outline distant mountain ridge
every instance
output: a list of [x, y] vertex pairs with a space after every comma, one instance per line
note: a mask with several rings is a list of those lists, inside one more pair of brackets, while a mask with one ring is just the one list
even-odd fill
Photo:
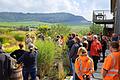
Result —
[[68, 13], [25, 13], [11, 12], [0, 12], [0, 22], [16, 22], [31, 21], [37, 21], [51, 23], [61, 23], [76, 24], [86, 24], [91, 23], [83, 17], [81, 16], [76, 16], [72, 14]]

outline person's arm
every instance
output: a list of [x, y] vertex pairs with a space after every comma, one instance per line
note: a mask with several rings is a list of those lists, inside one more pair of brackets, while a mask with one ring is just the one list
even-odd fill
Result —
[[75, 45], [73, 45], [70, 51], [69, 57], [72, 58], [74, 54], [75, 50]]
[[24, 56], [26, 55], [24, 54], [18, 59], [17, 64], [19, 64], [24, 61]]
[[105, 77], [108, 71], [109, 70], [107, 70], [103, 68], [103, 75], [102, 73], [103, 79]]
[[102, 74], [103, 78], [105, 77], [108, 71], [109, 69], [110, 71], [110, 69], [113, 64], [113, 63], [112, 59], [110, 55], [108, 55], [105, 59], [102, 70]]
[[10, 56], [15, 59], [16, 59], [15, 53], [17, 52], [15, 51], [11, 53]]

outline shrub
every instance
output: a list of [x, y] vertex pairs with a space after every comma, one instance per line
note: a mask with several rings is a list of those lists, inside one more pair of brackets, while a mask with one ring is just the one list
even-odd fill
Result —
[[12, 31], [13, 31], [13, 29], [7, 28], [0, 28], [0, 34], [7, 34]]
[[[14, 40], [11, 36], [7, 35], [1, 35], [0, 37], [0, 41], [2, 44], [7, 43], [11, 43], [14, 42]], [[12, 41], [12, 42], [11, 42], [11, 41]]]
[[62, 34], [63, 35], [68, 35], [66, 34], [70, 33], [71, 28], [70, 28], [65, 25], [59, 24], [55, 24], [57, 25], [52, 25], [51, 24], [50, 29], [47, 34], [49, 35], [47, 36], [51, 36], [53, 38], [58, 35]]
[[54, 60], [55, 56], [55, 44], [53, 42], [47, 41], [36, 41], [36, 47], [37, 47], [39, 51], [38, 58], [38, 66], [39, 70], [38, 68], [38, 73], [40, 76], [41, 77], [45, 77], [43, 76], [48, 75], [49, 72]]
[[90, 31], [93, 32], [95, 33], [93, 34], [100, 34], [98, 33], [103, 32], [103, 27], [102, 26], [97, 24], [94, 24], [90, 26]]
[[17, 41], [24, 41], [25, 35], [19, 34], [15, 34], [14, 37]]
[[19, 49], [15, 44], [14, 46], [7, 48], [6, 48], [3, 50], [7, 53], [10, 53], [18, 49]]

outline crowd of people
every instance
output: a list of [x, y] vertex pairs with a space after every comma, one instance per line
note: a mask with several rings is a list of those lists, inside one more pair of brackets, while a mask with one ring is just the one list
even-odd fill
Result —
[[[36, 80], [37, 70], [37, 59], [38, 51], [34, 44], [33, 45], [34, 41], [34, 38], [32, 39], [29, 33], [28, 35], [27, 33], [25, 41], [26, 50], [23, 49], [24, 46], [21, 42], [19, 45], [19, 49], [14, 51], [11, 53], [10, 54], [10, 55], [5, 54], [2, 48], [2, 44], [0, 44], [0, 56], [1, 54], [0, 59], [0, 80], [29, 80], [29, 76], [31, 79], [32, 80]], [[21, 70], [21, 72], [19, 72], [16, 76], [17, 71], [16, 73], [15, 70]], [[16, 65], [10, 64], [13, 62], [13, 58], [15, 60], [14, 64]], [[14, 66], [14, 70], [13, 68]]]
[[[102, 62], [103, 62], [103, 66], [101, 72], [102, 75], [104, 80], [120, 80], [120, 44], [118, 36], [117, 37], [115, 33], [114, 32], [111, 38], [108, 38], [108, 37], [101, 34], [100, 35], [96, 35], [92, 33], [89, 33], [85, 36], [80, 37], [75, 33], [71, 33], [73, 34], [69, 34], [67, 41], [64, 40], [64, 36], [62, 35], [60, 35], [53, 39], [60, 48], [66, 44], [68, 48], [67, 53], [67, 55], [69, 59], [70, 65], [70, 69], [69, 67], [70, 72], [69, 74], [73, 76], [73, 80], [90, 80], [91, 77], [94, 77], [93, 73], [96, 71], [98, 66], [97, 65], [99, 61]], [[24, 46], [21, 42], [19, 45], [19, 49], [12, 52], [9, 57], [4, 52], [2, 48], [2, 45], [0, 45], [0, 80], [9, 80], [11, 72], [10, 67], [11, 64], [9, 58], [10, 60], [10, 57], [16, 60], [17, 68], [22, 69], [22, 73], [23, 80], [29, 80], [29, 75], [31, 78], [31, 80], [36, 80], [37, 70], [37, 60], [38, 50], [35, 46], [34, 43], [36, 38], [35, 37], [31, 37], [30, 34], [27, 34], [25, 40], [25, 48], [26, 50], [23, 49]], [[45, 37], [42, 33], [37, 37], [44, 41], [45, 39]], [[105, 54], [107, 49], [111, 52], [109, 54], [108, 56]], [[102, 56], [102, 60], [100, 60], [101, 58], [101, 54]]]
[[[68, 47], [68, 53], [67, 53], [70, 63], [70, 71], [69, 75], [71, 75], [73, 76], [73, 80], [90, 80], [90, 77], [94, 77], [93, 73], [97, 71], [98, 63], [98, 61], [103, 62], [103, 67], [101, 71], [102, 77], [103, 75], [103, 80], [120, 80], [120, 45], [118, 35], [117, 37], [115, 33], [114, 32], [111, 38], [103, 35], [97, 35], [89, 33], [88, 32], [87, 36], [84, 36], [81, 38], [77, 35], [75, 33], [69, 34], [68, 39], [66, 43], [66, 44]], [[110, 52], [108, 56], [106, 55], [105, 54], [107, 48]], [[100, 60], [101, 58], [101, 54], [102, 56], [102, 60]]]

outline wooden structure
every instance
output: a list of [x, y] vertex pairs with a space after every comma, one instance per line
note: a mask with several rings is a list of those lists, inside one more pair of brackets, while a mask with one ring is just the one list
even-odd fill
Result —
[[111, 0], [111, 4], [110, 2], [111, 6], [111, 13], [113, 13], [114, 17], [114, 32], [118, 34], [120, 34], [120, 0]]
[[[114, 27], [113, 26], [114, 22], [114, 18], [112, 13], [108, 10], [94, 10], [93, 13], [93, 24], [97, 24], [104, 25], [104, 30], [107, 31], [112, 31], [113, 32]], [[112, 24], [112, 28], [111, 26]], [[106, 33], [106, 35], [107, 35], [107, 34]]]

